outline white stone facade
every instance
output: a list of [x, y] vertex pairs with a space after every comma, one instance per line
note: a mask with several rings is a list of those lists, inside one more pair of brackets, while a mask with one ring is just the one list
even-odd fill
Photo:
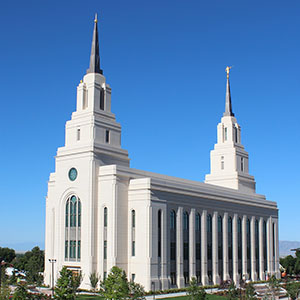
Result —
[[87, 73], [77, 88], [77, 107], [70, 120], [66, 124], [65, 146], [58, 149], [55, 161], [55, 172], [50, 175], [46, 205], [45, 274], [45, 283], [51, 285], [51, 264], [48, 259], [56, 259], [54, 266], [54, 279], [57, 280], [58, 273], [63, 266], [82, 272], [83, 276], [82, 288], [90, 290], [89, 275], [96, 271], [103, 279], [115, 264], [125, 270], [129, 278], [144, 285], [145, 289], [166, 289], [174, 287], [184, 287], [192, 277], [197, 277], [199, 283], [205, 285], [211, 283], [218, 284], [222, 280], [233, 279], [237, 284], [241, 278], [253, 280], [264, 280], [267, 273], [279, 276], [278, 229], [278, 213], [277, 204], [255, 193], [255, 182], [253, 176], [248, 175], [248, 155], [241, 143], [241, 130], [234, 116], [224, 115], [218, 127], [218, 140], [211, 154], [211, 172], [203, 183], [156, 174], [130, 168], [127, 151], [121, 148], [121, 128], [111, 110], [111, 90], [101, 73]]

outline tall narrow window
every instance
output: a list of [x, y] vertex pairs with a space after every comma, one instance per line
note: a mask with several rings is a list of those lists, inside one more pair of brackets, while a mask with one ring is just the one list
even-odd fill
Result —
[[100, 93], [100, 110], [104, 110], [104, 90], [105, 89], [101, 88]]
[[235, 138], [234, 136], [235, 140], [235, 143], [238, 143], [238, 132], [237, 127], [234, 127], [234, 132]]
[[105, 133], [105, 139], [106, 143], [109, 143], [110, 139], [110, 134], [109, 130], [106, 130]]
[[161, 228], [162, 230], [161, 222], [162, 224], [161, 215], [161, 210], [159, 210], [158, 213], [158, 257], [161, 257]]
[[212, 275], [212, 218], [210, 214], [208, 215], [207, 216], [207, 271], [209, 278], [213, 278], [211, 277]]
[[107, 221], [108, 217], [107, 208], [106, 206], [104, 209], [104, 227], [107, 227]]
[[232, 218], [230, 217], [228, 217], [228, 250], [229, 268], [229, 272], [230, 278], [234, 278], [232, 277], [233, 273], [233, 259], [232, 261], [233, 255], [233, 249], [232, 232]]
[[171, 282], [171, 286], [174, 286], [176, 283], [177, 270], [176, 259], [176, 237], [177, 239], [176, 232], [176, 214], [174, 210], [171, 210], [170, 213], [170, 228], [169, 232], [170, 238], [169, 250], [170, 256], [170, 263], [169, 263]]
[[132, 210], [131, 214], [132, 218], [132, 228], [135, 228], [135, 210]]
[[263, 244], [264, 266], [264, 271], [267, 271], [267, 233], [266, 222], [264, 219], [263, 224]]
[[251, 220], [247, 219], [247, 272], [250, 276], [251, 268], [251, 263], [250, 265], [251, 259], [251, 247], [250, 249], [251, 241], [251, 234], [250, 225], [250, 221]]
[[176, 216], [175, 211], [172, 210], [170, 213], [170, 229], [175, 229], [175, 222]]
[[221, 156], [221, 170], [224, 170], [224, 156]]
[[224, 132], [224, 141], [227, 141], [227, 134], [228, 136], [227, 131], [227, 127], [225, 127]]
[[244, 157], [241, 157], [241, 171], [244, 172]]
[[135, 241], [132, 241], [132, 256], [135, 256]]
[[218, 263], [219, 270], [218, 270], [221, 277], [222, 279], [223, 269], [223, 231], [222, 216], [218, 216], [218, 255], [219, 265]]
[[259, 273], [259, 225], [258, 220], [255, 220], [255, 246], [256, 262], [256, 271], [258, 275]]
[[105, 239], [104, 244], [104, 245], [103, 249], [104, 247], [103, 252], [103, 258], [106, 259], [107, 259], [107, 242]]
[[197, 283], [201, 283], [201, 217], [199, 213], [196, 213], [195, 228], [195, 233], [196, 251], [195, 255], [196, 257], [196, 273]]
[[81, 226], [81, 203], [78, 197], [73, 195], [67, 199], [65, 207], [65, 260], [80, 261], [81, 234], [81, 230], [79, 230]]
[[184, 230], [188, 230], [188, 213], [186, 212], [184, 212], [183, 217], [183, 228]]
[[238, 218], [238, 270], [239, 274], [242, 274], [242, 223], [241, 218]]
[[77, 141], [81, 140], [80, 139], [80, 128], [77, 128]]

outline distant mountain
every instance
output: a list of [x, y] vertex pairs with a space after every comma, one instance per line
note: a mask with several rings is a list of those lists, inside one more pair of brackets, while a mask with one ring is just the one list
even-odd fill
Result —
[[291, 251], [291, 249], [300, 248], [300, 242], [294, 241], [279, 241], [279, 253], [280, 257], [283, 257], [289, 255], [294, 255], [295, 253], [295, 251]]

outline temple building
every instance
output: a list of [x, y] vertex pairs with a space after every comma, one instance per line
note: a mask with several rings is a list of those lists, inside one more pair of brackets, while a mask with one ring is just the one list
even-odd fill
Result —
[[[192, 181], [130, 168], [128, 152], [121, 147], [121, 127], [111, 110], [111, 88], [107, 83], [100, 66], [100, 62], [97, 19], [95, 19], [89, 68], [77, 87], [77, 106], [65, 128], [65, 145], [57, 150], [55, 161], [55, 172], [50, 174], [46, 204], [45, 274], [45, 283], [51, 286], [53, 273], [55, 283], [61, 267], [66, 266], [75, 272], [82, 271], [83, 277], [81, 288], [90, 289], [89, 275], [95, 271], [104, 279], [114, 265], [118, 266], [126, 271], [128, 278], [142, 284], [146, 290], [157, 289], [181, 288], [186, 286], [192, 277], [196, 277], [199, 285], [218, 284], [222, 281], [231, 279], [238, 284], [242, 278], [254, 281], [266, 279], [267, 274], [279, 276], [278, 225], [278, 211], [277, 204], [256, 193], [255, 180], [249, 173], [249, 162], [248, 155], [241, 142], [241, 129], [232, 110], [229, 76], [229, 68], [227, 68], [227, 81], [225, 105], [225, 111], [217, 128], [217, 142], [211, 152], [211, 169], [204, 182]], [[49, 260], [53, 260], [54, 273]]]

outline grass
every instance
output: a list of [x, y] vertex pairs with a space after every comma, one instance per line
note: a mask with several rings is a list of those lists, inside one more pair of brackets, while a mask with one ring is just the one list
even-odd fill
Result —
[[[95, 295], [79, 295], [75, 298], [78, 300], [102, 300], [103, 298], [99, 296]], [[205, 298], [208, 300], [221, 300], [226, 299], [225, 297], [214, 295], [210, 295], [210, 294]], [[164, 299], [168, 299], [173, 300], [171, 299], [180, 300], [187, 300], [189, 299], [188, 296], [181, 296], [177, 297], [167, 298]]]

